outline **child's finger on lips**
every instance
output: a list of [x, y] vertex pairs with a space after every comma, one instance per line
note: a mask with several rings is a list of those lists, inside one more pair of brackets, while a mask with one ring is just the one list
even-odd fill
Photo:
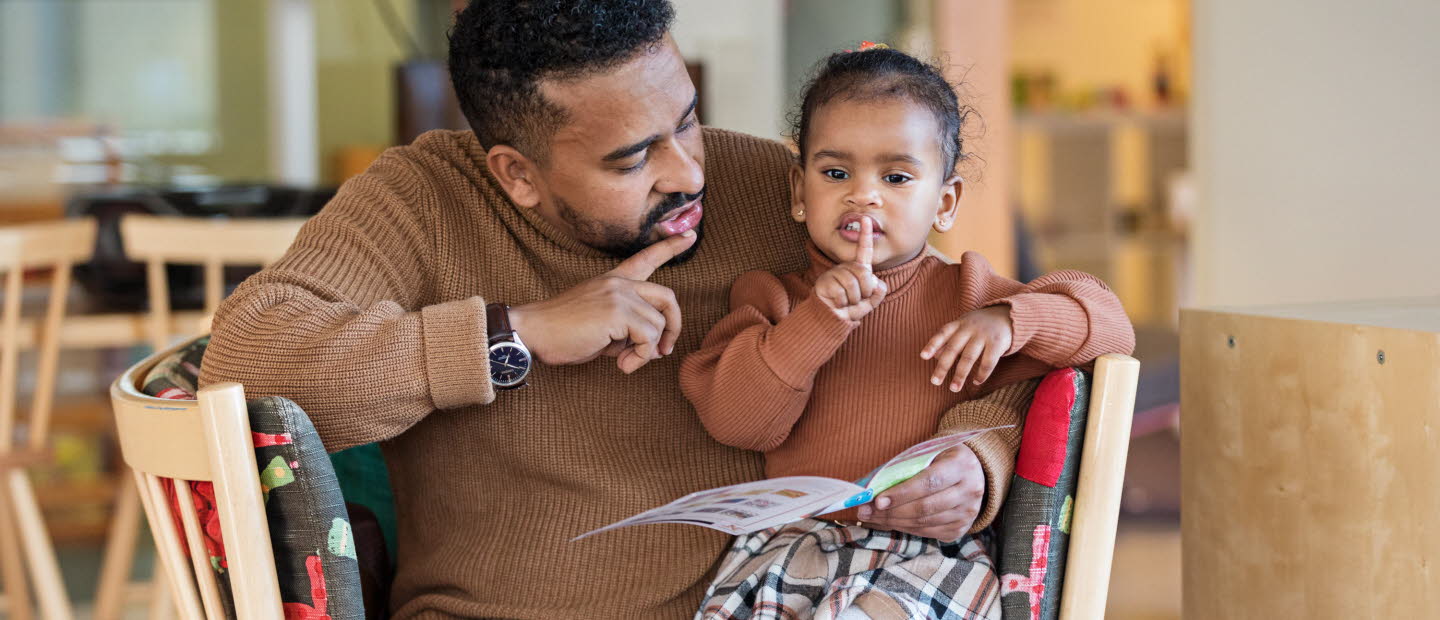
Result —
[[856, 257], [856, 262], [863, 266], [868, 270], [872, 267], [874, 251], [873, 240], [874, 225], [872, 219], [868, 216], [862, 216], [860, 219], [860, 234]]

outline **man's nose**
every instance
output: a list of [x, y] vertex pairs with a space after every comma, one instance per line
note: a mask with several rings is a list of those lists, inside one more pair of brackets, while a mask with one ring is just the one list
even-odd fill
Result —
[[655, 186], [655, 191], [664, 194], [682, 193], [687, 194], [697, 194], [704, 188], [704, 178], [703, 169], [698, 160], [683, 147], [678, 141], [674, 141], [666, 150], [662, 162], [664, 166]]

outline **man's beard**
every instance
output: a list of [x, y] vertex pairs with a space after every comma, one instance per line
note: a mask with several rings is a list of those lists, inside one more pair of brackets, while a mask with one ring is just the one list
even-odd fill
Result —
[[[561, 197], [555, 196], [556, 206], [560, 216], [572, 227], [581, 243], [614, 257], [624, 259], [632, 256], [655, 242], [651, 240], [655, 226], [664, 218], [683, 206], [703, 197], [705, 190], [699, 192], [695, 194], [674, 193], [666, 195], [659, 204], [648, 212], [637, 233], [625, 226], [610, 224], [587, 218]], [[672, 265], [683, 263], [693, 256], [703, 239], [704, 218], [693, 228], [698, 238], [690, 247], [665, 264]]]

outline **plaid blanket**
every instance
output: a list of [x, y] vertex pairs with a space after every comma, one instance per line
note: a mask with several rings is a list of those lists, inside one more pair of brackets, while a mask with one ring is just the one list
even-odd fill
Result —
[[784, 619], [919, 618], [942, 620], [999, 619], [1001, 615], [999, 584], [992, 559], [992, 542], [988, 531], [950, 544], [900, 533], [809, 519], [737, 538], [725, 557], [697, 615], [696, 620]]

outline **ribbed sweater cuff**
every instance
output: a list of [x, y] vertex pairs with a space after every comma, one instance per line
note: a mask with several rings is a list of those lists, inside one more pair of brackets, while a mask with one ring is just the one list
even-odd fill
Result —
[[1038, 360], [1049, 361], [1068, 358], [1084, 343], [1090, 331], [1088, 316], [1077, 301], [1064, 295], [1049, 293], [1023, 293], [991, 302], [986, 306], [1008, 305], [1014, 332], [1010, 349], [1003, 355], [1010, 356], [1033, 344], [1027, 353]]
[[769, 331], [761, 347], [761, 354], [766, 363], [781, 380], [794, 389], [807, 389], [818, 369], [830, 360], [859, 322], [841, 319], [818, 298], [813, 295], [797, 305]]
[[426, 363], [431, 398], [436, 409], [449, 409], [476, 404], [485, 404], [494, 400], [494, 391], [489, 379], [488, 340], [486, 329], [484, 300], [478, 296], [424, 307], [421, 311]]

